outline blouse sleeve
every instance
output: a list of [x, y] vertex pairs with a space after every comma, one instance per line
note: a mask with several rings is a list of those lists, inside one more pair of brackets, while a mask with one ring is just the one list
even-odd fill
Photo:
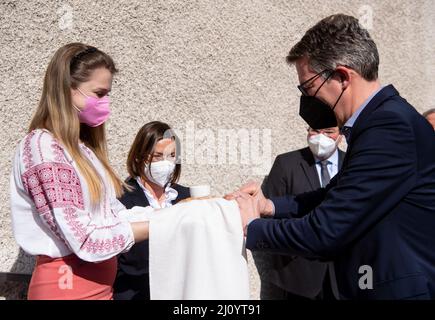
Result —
[[155, 210], [150, 206], [144, 207], [136, 206], [130, 209], [126, 209], [126, 208], [117, 198], [112, 198], [111, 205], [112, 209], [121, 219], [125, 219], [131, 223], [136, 222], [143, 222], [148, 221], [153, 214]]
[[130, 249], [134, 243], [134, 237], [130, 223], [119, 216], [111, 214], [95, 215], [85, 208], [82, 188], [78, 173], [72, 165], [68, 155], [64, 151], [62, 147], [50, 133], [38, 130], [33, 132], [26, 137], [22, 153], [21, 179], [25, 190], [33, 201], [41, 221], [49, 228], [53, 235], [59, 238], [75, 254], [82, 260], [93, 262], [103, 261], [111, 258]]

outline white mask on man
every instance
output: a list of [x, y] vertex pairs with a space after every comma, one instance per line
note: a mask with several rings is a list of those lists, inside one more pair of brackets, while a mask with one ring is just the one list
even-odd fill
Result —
[[151, 165], [145, 164], [144, 172], [146, 177], [152, 182], [162, 187], [164, 187], [170, 180], [175, 169], [175, 162], [167, 160], [152, 162]]
[[308, 137], [308, 141], [309, 147], [313, 154], [318, 158], [322, 160], [329, 158], [335, 151], [337, 148], [337, 142], [334, 140], [320, 133], [320, 134], [313, 135]]

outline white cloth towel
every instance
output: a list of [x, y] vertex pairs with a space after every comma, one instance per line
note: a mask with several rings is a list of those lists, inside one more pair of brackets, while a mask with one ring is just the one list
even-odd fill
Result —
[[222, 199], [208, 199], [206, 200], [194, 200], [156, 211], [147, 215], [150, 222], [149, 255], [150, 289], [151, 299], [158, 300], [162, 299], [171, 300], [231, 300], [236, 299], [245, 300], [250, 298], [249, 289], [249, 279], [245, 243], [238, 206], [236, 202]]

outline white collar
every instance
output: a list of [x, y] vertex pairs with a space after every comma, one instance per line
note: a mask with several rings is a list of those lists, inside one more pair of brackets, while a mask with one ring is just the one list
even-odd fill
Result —
[[169, 185], [166, 186], [164, 191], [165, 195], [165, 199], [161, 206], [159, 203], [157, 198], [156, 200], [155, 198], [148, 188], [147, 188], [143, 185], [140, 177], [136, 177], [135, 179], [141, 188], [144, 192], [150, 204], [153, 208], [163, 208], [168, 207], [172, 205], [172, 201], [176, 199], [178, 196], [178, 192], [173, 188]]
[[359, 116], [366, 107], [370, 102], [385, 86], [380, 86], [377, 90], [370, 95], [362, 104], [362, 105], [358, 107], [358, 108], [346, 122], [343, 127], [353, 127], [354, 124]]

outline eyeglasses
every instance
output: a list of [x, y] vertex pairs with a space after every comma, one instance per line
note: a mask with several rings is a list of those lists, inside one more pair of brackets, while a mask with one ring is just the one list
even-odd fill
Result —
[[307, 130], [310, 135], [319, 134], [323, 134], [329, 137], [333, 136], [339, 133], [338, 130], [328, 129], [316, 129], [308, 128]]
[[296, 87], [302, 92], [300, 93], [305, 96], [309, 96], [308, 92], [306, 88], [306, 84], [310, 82], [314, 82], [314, 81], [325, 73], [327, 72], [331, 72], [329, 74], [320, 86], [316, 92], [317, 95], [317, 92], [323, 85], [332, 75], [335, 72], [332, 70], [326, 69], [321, 72], [317, 74], [305, 81]]

